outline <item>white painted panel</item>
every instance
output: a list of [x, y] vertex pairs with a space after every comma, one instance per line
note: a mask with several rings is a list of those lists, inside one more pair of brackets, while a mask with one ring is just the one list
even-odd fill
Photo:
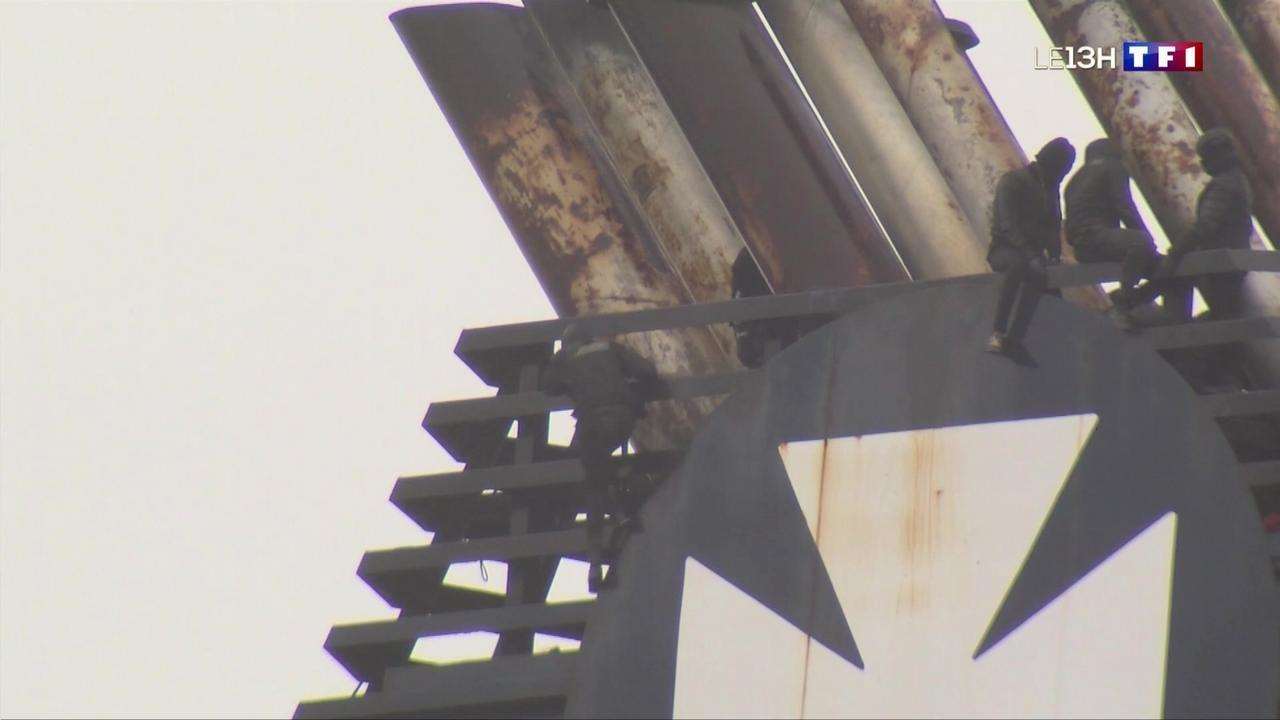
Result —
[[[1096, 423], [1096, 415], [1081, 415], [792, 443], [779, 450], [867, 667], [863, 672], [817, 643], [804, 643], [805, 655], [795, 659], [798, 630], [692, 560], [687, 568], [677, 675], [677, 712], [697, 708], [696, 715], [760, 715], [756, 708], [791, 717], [876, 717], [1159, 716], [1162, 702], [1176, 518], [1167, 514], [975, 662], [971, 657], [1021, 566]], [[787, 702], [797, 686], [804, 698]], [[775, 702], [761, 705], [758, 694], [766, 694]], [[758, 665], [761, 656], [770, 658], [764, 673]]]
[[[1155, 718], [1162, 714], [1176, 523], [1176, 516], [1169, 512], [974, 663], [981, 690], [993, 700], [1012, 702], [1020, 696], [1040, 699], [1045, 713], [1064, 718]], [[1025, 715], [1026, 704], [1001, 707], [1005, 716]], [[1019, 683], [1019, 694], [1006, 694], [1010, 679]]]
[[692, 558], [686, 562], [677, 658], [673, 713], [675, 718], [783, 718], [800, 716], [803, 689], [805, 657], [809, 643], [808, 636]]

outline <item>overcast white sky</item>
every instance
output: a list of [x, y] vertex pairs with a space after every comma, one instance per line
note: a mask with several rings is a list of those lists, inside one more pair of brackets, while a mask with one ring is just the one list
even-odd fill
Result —
[[[2, 4], [0, 12], [0, 715], [14, 716], [288, 716], [300, 698], [349, 693], [354, 684], [320, 647], [330, 624], [391, 614], [353, 573], [363, 550], [425, 540], [386, 500], [396, 476], [455, 467], [418, 425], [429, 401], [489, 393], [451, 353], [463, 327], [545, 318], [552, 311], [385, 16], [407, 3], [338, 4]], [[1032, 48], [1051, 44], [1024, 2], [943, 1], [944, 10], [971, 23], [984, 41], [971, 55], [1027, 151], [1060, 133], [1082, 147], [1100, 131], [1067, 74], [1032, 70]]]

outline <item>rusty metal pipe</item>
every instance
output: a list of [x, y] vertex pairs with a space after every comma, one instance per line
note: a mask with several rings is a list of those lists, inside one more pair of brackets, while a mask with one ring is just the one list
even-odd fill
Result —
[[987, 272], [985, 234], [975, 232], [956, 198], [849, 18], [837, 0], [765, 0], [758, 4], [813, 102], [914, 279], [928, 279]]
[[[1168, 236], [1175, 237], [1194, 220], [1197, 197], [1207, 181], [1193, 148], [1199, 134], [1166, 73], [1127, 73], [1117, 69], [1093, 69], [1072, 74], [1108, 135], [1120, 142], [1126, 162]], [[1117, 0], [1029, 0], [1055, 44], [1114, 47], [1119, 58], [1125, 40], [1141, 40], [1143, 36], [1124, 5]], [[1247, 312], [1256, 315], [1280, 315], [1280, 278], [1268, 273], [1249, 273], [1245, 285]], [[1248, 344], [1249, 365], [1273, 386], [1280, 385], [1280, 341], [1259, 341]], [[1254, 247], [1260, 247], [1260, 240], [1254, 237]]]
[[994, 189], [1001, 175], [1026, 163], [1026, 157], [966, 55], [959, 50], [933, 0], [843, 0], [842, 4], [885, 77], [905, 109], [951, 188], [961, 203], [976, 235], [987, 237]]
[[1128, 0], [1127, 4], [1140, 28], [1147, 37], [1163, 40], [1192, 39], [1203, 41], [1211, 59], [1202, 72], [1174, 73], [1169, 76], [1201, 128], [1228, 127], [1243, 146], [1242, 161], [1254, 193], [1254, 214], [1274, 245], [1280, 238], [1280, 103], [1221, 8], [1215, 2], [1160, 2], [1156, 0]]
[[906, 280], [906, 271], [837, 157], [819, 123], [750, 4], [737, 1], [684, 2], [680, 0], [608, 3], [663, 96], [745, 241], [775, 292]]
[[1223, 7], [1233, 23], [1260, 70], [1267, 79], [1273, 91], [1280, 96], [1280, 4], [1273, 0], [1225, 0]]
[[586, 110], [583, 122], [591, 126], [606, 154], [605, 161], [609, 164], [692, 298], [698, 303], [729, 299], [732, 263], [745, 243], [663, 98], [607, 5], [548, 0], [525, 0], [526, 9], [566, 73], [566, 84], [574, 91], [574, 101]]
[[[523, 8], [480, 3], [412, 8], [392, 14], [391, 20], [558, 314], [568, 316], [672, 306], [692, 302], [656, 244], [646, 233], [615, 177], [597, 162], [593, 138], [569, 119], [576, 110], [565, 106], [561, 72]], [[725, 371], [735, 364], [706, 328], [627, 335], [622, 340], [655, 362], [662, 373], [689, 375]], [[637, 432], [637, 442], [650, 449], [684, 443], [713, 403], [704, 401], [656, 406]]]
[[[1005, 172], [1023, 166], [1028, 160], [967, 56], [959, 48], [934, 0], [842, 0], [842, 5], [910, 119], [965, 212], [975, 236], [984, 240], [989, 239], [991, 211], [996, 183]], [[1064, 296], [1082, 307], [1101, 310], [1110, 306], [1106, 298], [1097, 287], [1066, 290]], [[1070, 245], [1063, 244], [1064, 259], [1074, 261]]]

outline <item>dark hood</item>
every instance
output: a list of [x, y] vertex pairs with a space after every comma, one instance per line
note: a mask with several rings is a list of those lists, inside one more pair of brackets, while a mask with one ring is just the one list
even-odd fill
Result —
[[1065, 138], [1059, 137], [1052, 140], [1039, 150], [1035, 157], [1035, 163], [1046, 178], [1056, 184], [1061, 181], [1067, 174], [1075, 160], [1075, 149]]
[[1204, 169], [1211, 176], [1219, 175], [1232, 169], [1239, 165], [1239, 159], [1234, 140], [1229, 132], [1222, 128], [1214, 128], [1204, 133], [1197, 142], [1196, 149]]
[[1122, 160], [1121, 151], [1114, 141], [1108, 138], [1100, 138], [1091, 142], [1086, 146], [1085, 155], [1085, 163], [1107, 160]]

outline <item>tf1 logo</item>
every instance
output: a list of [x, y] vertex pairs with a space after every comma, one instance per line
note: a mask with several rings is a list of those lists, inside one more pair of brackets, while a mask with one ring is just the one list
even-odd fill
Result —
[[1125, 42], [1123, 47], [1124, 71], [1147, 71], [1168, 72], [1203, 71], [1203, 42]]

